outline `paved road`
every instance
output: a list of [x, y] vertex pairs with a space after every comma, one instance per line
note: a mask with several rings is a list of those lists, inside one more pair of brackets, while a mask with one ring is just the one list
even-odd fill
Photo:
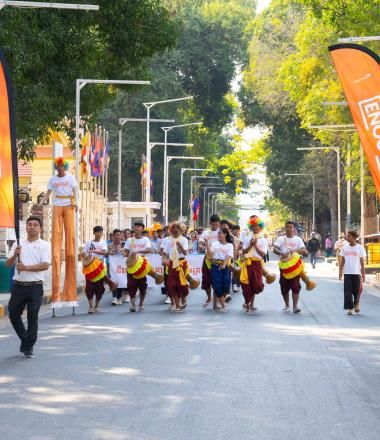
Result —
[[330, 440], [343, 439], [378, 440], [380, 436], [380, 298], [367, 290], [362, 299], [362, 315], [349, 317], [342, 313], [342, 285], [331, 277], [330, 269], [320, 267], [315, 272], [318, 283], [317, 291], [302, 294], [300, 315], [281, 313], [282, 303], [277, 283], [269, 287], [257, 300], [258, 312], [254, 315], [243, 314], [241, 295], [235, 295], [227, 314], [202, 310], [203, 294], [199, 291], [192, 293], [188, 310], [183, 314], [169, 313], [161, 303], [158, 289], [151, 293], [144, 313], [129, 314], [126, 306], [111, 307], [108, 294], [99, 315], [89, 316], [83, 300], [79, 316], [51, 319], [49, 310], [45, 309], [40, 321], [40, 335], [34, 359], [24, 359], [17, 354], [18, 342], [8, 324], [3, 322], [0, 329], [0, 439], [5, 440], [24, 438], [31, 440], [90, 439], [99, 440], [222, 440], [226, 439], [252, 440]]

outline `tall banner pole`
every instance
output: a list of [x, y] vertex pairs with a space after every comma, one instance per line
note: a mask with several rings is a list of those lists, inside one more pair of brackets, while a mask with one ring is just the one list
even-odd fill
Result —
[[4, 54], [0, 48], [0, 227], [10, 228], [14, 228], [17, 242], [19, 244], [20, 233], [19, 226], [19, 206], [18, 193], [19, 189], [18, 182], [18, 166], [15, 119], [13, 93], [10, 75], [8, 65]]

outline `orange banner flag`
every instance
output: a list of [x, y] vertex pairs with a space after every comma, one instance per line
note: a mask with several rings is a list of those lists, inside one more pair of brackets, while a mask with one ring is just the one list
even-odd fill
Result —
[[378, 195], [380, 198], [380, 57], [375, 53], [369, 49], [363, 46], [355, 44], [340, 44], [329, 47], [329, 50], [335, 65], [337, 72], [345, 93], [348, 104], [372, 174]]
[[15, 127], [13, 103], [13, 97], [10, 77], [5, 56], [0, 49], [0, 227], [16, 228], [16, 238], [19, 238], [18, 205], [18, 170]]

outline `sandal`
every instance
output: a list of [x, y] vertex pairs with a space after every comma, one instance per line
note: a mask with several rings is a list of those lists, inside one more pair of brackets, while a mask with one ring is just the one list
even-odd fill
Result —
[[203, 305], [204, 308], [207, 308], [211, 303], [211, 299], [210, 301], [206, 301]]
[[182, 305], [181, 307], [183, 311], [187, 306], [187, 302], [183, 304]]
[[181, 313], [183, 312], [182, 308], [177, 308], [176, 307], [175, 312], [180, 313]]
[[295, 313], [300, 313], [301, 311], [301, 309], [299, 308], [297, 308], [293, 310], [293, 313], [297, 314]]

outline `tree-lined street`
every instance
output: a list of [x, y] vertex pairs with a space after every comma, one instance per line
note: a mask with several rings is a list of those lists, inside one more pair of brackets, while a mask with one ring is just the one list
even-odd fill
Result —
[[127, 305], [111, 308], [108, 294], [99, 315], [87, 315], [84, 299], [77, 317], [64, 316], [52, 320], [50, 308], [44, 308], [40, 321], [39, 339], [34, 360], [28, 360], [17, 354], [17, 340], [8, 324], [1, 322], [0, 407], [3, 440], [26, 437], [35, 440], [55, 440], [71, 438], [152, 440], [157, 439], [289, 439], [377, 439], [380, 423], [378, 418], [380, 382], [378, 378], [380, 325], [380, 296], [375, 288], [366, 287], [362, 300], [362, 315], [346, 316], [342, 309], [342, 283], [337, 280], [330, 265], [319, 265], [313, 274], [319, 287], [311, 293], [303, 292], [301, 298], [302, 314], [280, 312], [283, 306], [277, 282], [267, 287], [257, 300], [258, 311], [248, 316], [241, 310], [242, 296], [236, 293], [226, 314], [202, 310], [203, 293], [199, 290], [192, 293], [186, 312], [180, 315], [167, 312], [157, 288], [150, 292], [145, 312], [129, 314]]

